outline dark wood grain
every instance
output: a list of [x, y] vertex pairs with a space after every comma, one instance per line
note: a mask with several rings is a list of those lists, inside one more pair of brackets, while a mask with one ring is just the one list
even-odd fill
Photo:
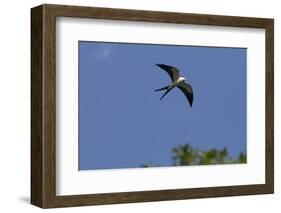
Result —
[[266, 159], [266, 184], [270, 192], [274, 193], [274, 21], [272, 20], [266, 27], [266, 69], [266, 111], [265, 121], [266, 125], [266, 137], [265, 135], [266, 147], [265, 153]]
[[43, 173], [42, 160], [43, 152], [42, 127], [42, 76], [42, 61], [43, 41], [42, 43], [43, 35], [43, 25], [42, 21], [43, 17], [43, 7], [41, 6], [34, 9], [31, 15], [31, 203], [43, 207], [43, 189], [42, 185], [43, 177]]
[[47, 9], [51, 10], [54, 16], [59, 16], [81, 18], [90, 18], [103, 19], [118, 20], [133, 21], [156, 22], [166, 23], [189, 24], [203, 25], [218, 26], [226, 26], [258, 28], [265, 28], [271, 20], [271, 19], [256, 18], [229, 16], [212, 15], [185, 13], [181, 13], [150, 11], [137, 10], [117, 9], [105, 8], [83, 7], [60, 5], [44, 5]]
[[[42, 5], [31, 9], [31, 120], [31, 203], [43, 208], [106, 204], [155, 201], [199, 198], [258, 194], [273, 193], [274, 189], [274, 98], [274, 76], [273, 72], [274, 62], [274, 40], [273, 31], [274, 25], [272, 19], [227, 16], [207, 15], [145, 11], [117, 9], [84, 7], [57, 5]], [[119, 20], [185, 24], [258, 28], [262, 28], [266, 30], [266, 120], [266, 136], [265, 140], [266, 144], [266, 183], [257, 185], [229, 186], [188, 189], [178, 189], [136, 192], [111, 193], [82, 195], [56, 196], [56, 67], [56, 54], [55, 56], [56, 44], [55, 38], [56, 32], [56, 17], [60, 16], [80, 18], [89, 18]]]
[[56, 102], [55, 87], [56, 83], [55, 76], [55, 16], [48, 12], [47, 11], [44, 5], [32, 9], [31, 13], [32, 31], [31, 45], [32, 53], [31, 57], [32, 89], [32, 99], [31, 103], [32, 107], [32, 129], [31, 136], [32, 140], [31, 151], [31, 172], [31, 180], [32, 204], [45, 208], [49, 206], [49, 204], [55, 196], [55, 188], [56, 154], [55, 150], [56, 142], [55, 138], [56, 122]]

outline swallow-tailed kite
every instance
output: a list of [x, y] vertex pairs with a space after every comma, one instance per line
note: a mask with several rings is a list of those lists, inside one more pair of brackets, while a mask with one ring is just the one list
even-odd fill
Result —
[[155, 64], [164, 70], [168, 73], [172, 81], [173, 82], [169, 85], [159, 89], [154, 90], [157, 91], [159, 91], [166, 90], [166, 91], [162, 96], [160, 99], [161, 100], [174, 88], [176, 87], [180, 89], [183, 92], [187, 99], [191, 108], [193, 101], [193, 91], [191, 85], [185, 82], [186, 78], [179, 75], [179, 70], [176, 68], [168, 65], [162, 64]]

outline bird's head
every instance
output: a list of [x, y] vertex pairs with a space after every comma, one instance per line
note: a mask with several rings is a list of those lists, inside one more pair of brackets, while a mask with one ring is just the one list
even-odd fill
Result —
[[180, 81], [185, 81], [187, 79], [184, 77], [180, 77]]

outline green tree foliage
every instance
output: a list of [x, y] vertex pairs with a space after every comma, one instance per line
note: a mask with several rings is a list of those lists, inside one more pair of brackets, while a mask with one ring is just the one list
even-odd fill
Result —
[[198, 164], [222, 164], [226, 163], [230, 161], [229, 156], [229, 152], [228, 154], [227, 148], [223, 148], [222, 150], [213, 149], [209, 149], [211, 150], [201, 152], [199, 157], [200, 159], [200, 163]]
[[185, 165], [189, 165], [198, 164], [198, 157], [199, 155], [198, 150], [195, 149], [188, 144], [184, 144], [186, 145], [180, 145], [177, 147], [172, 148], [173, 155], [172, 159], [173, 161], [173, 165], [176, 166]]
[[141, 164], [141, 167], [145, 168], [152, 167], [153, 167], [153, 164], [151, 163], [144, 163], [146, 164]]
[[246, 158], [246, 154], [242, 152], [239, 154], [238, 162], [241, 163], [246, 163], [247, 159]]
[[[246, 163], [246, 154], [242, 152], [235, 158], [229, 156], [229, 153], [226, 147], [222, 149], [215, 149], [213, 148], [205, 151], [201, 151], [192, 147], [190, 144], [183, 144], [185, 145], [180, 145], [172, 148], [172, 165], [174, 166], [195, 165], [203, 165], [220, 164], [241, 163]], [[142, 167], [153, 167], [152, 163], [148, 163], [150, 164], [144, 164], [140, 166]]]

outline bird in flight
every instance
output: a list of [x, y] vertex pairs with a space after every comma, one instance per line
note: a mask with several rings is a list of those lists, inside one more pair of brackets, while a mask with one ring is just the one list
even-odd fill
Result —
[[162, 64], [155, 64], [159, 67], [166, 71], [170, 77], [172, 81], [172, 83], [167, 86], [163, 87], [164, 88], [157, 89], [154, 91], [159, 91], [166, 90], [165, 92], [160, 99], [161, 100], [174, 88], [176, 87], [180, 89], [183, 92], [187, 99], [190, 105], [190, 107], [192, 107], [193, 99], [193, 91], [191, 85], [185, 82], [186, 80], [186, 78], [179, 75], [179, 70], [176, 68], [168, 65]]

